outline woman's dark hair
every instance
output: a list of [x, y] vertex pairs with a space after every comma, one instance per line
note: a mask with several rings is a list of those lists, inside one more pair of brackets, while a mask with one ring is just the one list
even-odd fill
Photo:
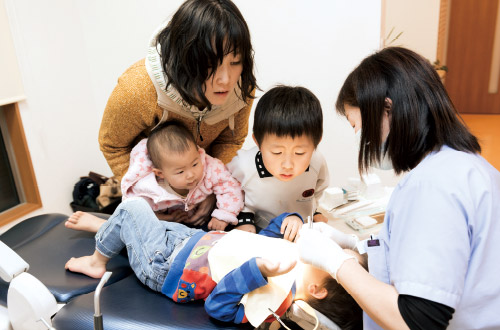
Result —
[[166, 27], [157, 37], [157, 41], [161, 46], [161, 57], [163, 69], [167, 76], [167, 88], [171, 84], [177, 89], [183, 99], [190, 104], [203, 107], [210, 107], [211, 105], [204, 94], [204, 84], [216, 71], [223, 60], [224, 56], [232, 52], [235, 55], [240, 53], [243, 69], [238, 85], [241, 90], [241, 97], [246, 102], [253, 98], [252, 93], [257, 86], [253, 70], [253, 52], [249, 29], [243, 17], [237, 7], [229, 0], [187, 0], [178, 9]]
[[[358, 67], [348, 76], [339, 93], [336, 103], [337, 112], [346, 116], [344, 105], [348, 105], [361, 108], [362, 129], [358, 163], [359, 173], [367, 171], [371, 164], [377, 163], [383, 153], [387, 153], [397, 174], [414, 169], [428, 152], [439, 150], [444, 144], [456, 150], [472, 153], [480, 153], [481, 149], [476, 137], [470, 133], [451, 101], [437, 73], [429, 61], [411, 50], [399, 47], [388, 47], [364, 59]], [[393, 101], [389, 111], [390, 117], [390, 131], [384, 147], [381, 140], [381, 125], [386, 105], [386, 97]]]
[[196, 149], [196, 142], [191, 132], [179, 121], [172, 120], [161, 124], [153, 129], [148, 138], [147, 143], [147, 150], [154, 167], [160, 169], [165, 152], [166, 151], [179, 154], [188, 151], [193, 145]]
[[278, 86], [271, 89], [262, 96], [259, 100], [255, 110], [253, 129], [253, 133], [258, 144], [261, 144], [266, 134], [274, 134], [280, 137], [289, 136], [293, 138], [303, 135], [309, 136], [312, 140], [315, 147], [318, 145], [322, 138], [323, 126], [323, 115], [321, 105], [316, 96], [309, 90], [303, 87]]

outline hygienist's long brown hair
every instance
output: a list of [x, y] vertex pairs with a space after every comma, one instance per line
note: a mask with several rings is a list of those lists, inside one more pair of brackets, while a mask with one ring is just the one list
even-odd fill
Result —
[[[336, 103], [337, 112], [345, 116], [345, 104], [361, 108], [362, 130], [358, 164], [360, 173], [366, 172], [370, 166], [378, 161], [382, 153], [387, 153], [392, 162], [394, 170], [397, 174], [413, 169], [429, 152], [439, 150], [444, 144], [456, 150], [472, 153], [481, 153], [481, 148], [476, 137], [470, 133], [454, 106], [439, 77], [429, 61], [411, 50], [400, 47], [388, 47], [364, 59], [358, 67], [348, 76], [339, 93]], [[390, 129], [386, 144], [382, 147], [381, 134], [382, 117], [387, 107], [387, 97], [393, 102], [389, 110], [391, 114]]]

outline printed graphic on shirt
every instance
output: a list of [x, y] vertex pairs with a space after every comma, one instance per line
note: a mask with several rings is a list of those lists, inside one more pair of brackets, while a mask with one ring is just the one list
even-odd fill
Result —
[[196, 283], [189, 283], [180, 279], [178, 292], [177, 295], [177, 302], [181, 303], [185, 303], [191, 301], [195, 299], [195, 293]]
[[310, 202], [312, 201], [314, 197], [315, 190], [314, 188], [310, 188], [303, 191], [301, 195], [297, 200], [296, 198], [296, 202]]
[[216, 284], [212, 279], [210, 268], [208, 262], [208, 252], [226, 232], [211, 232], [204, 235], [195, 245], [186, 261], [184, 269], [178, 284], [177, 289], [173, 296], [173, 300], [180, 303], [185, 303], [193, 300], [204, 299], [211, 293]]

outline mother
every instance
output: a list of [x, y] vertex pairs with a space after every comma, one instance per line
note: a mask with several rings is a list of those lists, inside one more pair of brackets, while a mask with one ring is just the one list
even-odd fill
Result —
[[[355, 131], [362, 130], [359, 157], [359, 168], [362, 173], [373, 165], [380, 165], [386, 157], [396, 173], [409, 172], [399, 183], [392, 194], [380, 235], [357, 246], [368, 253], [369, 274], [348, 254], [335, 243], [347, 239], [326, 226], [322, 232], [314, 230], [302, 230], [300, 242], [301, 258], [330, 272], [354, 298], [365, 312], [364, 329], [384, 328], [389, 329], [473, 329], [500, 329], [500, 289], [498, 252], [500, 248], [500, 173], [479, 155], [480, 147], [477, 140], [463, 124], [436, 72], [427, 60], [413, 52], [403, 48], [387, 48], [368, 57], [349, 75], [340, 92], [337, 102], [337, 111], [346, 116]], [[323, 258], [317, 255], [321, 249]]]
[[[212, 156], [220, 159], [225, 163], [229, 162], [241, 147], [248, 133], [248, 120], [256, 86], [256, 81], [253, 71], [253, 52], [248, 27], [238, 8], [229, 0], [189, 0], [183, 3], [166, 26], [161, 26], [152, 38], [146, 59], [133, 64], [120, 78], [108, 101], [103, 117], [99, 134], [100, 147], [115, 176], [119, 181], [128, 169], [131, 150], [138, 141], [148, 136], [151, 130], [160, 123], [174, 119], [182, 122], [193, 132], [199, 146], [204, 148]], [[189, 222], [195, 225], [201, 224], [203, 217], [209, 213], [213, 199], [208, 199], [200, 205], [198, 211]]]

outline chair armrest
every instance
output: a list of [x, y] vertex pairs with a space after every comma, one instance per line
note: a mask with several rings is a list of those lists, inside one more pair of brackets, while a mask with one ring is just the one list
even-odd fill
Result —
[[4, 243], [0, 241], [0, 254], [2, 257], [0, 260], [0, 276], [4, 281], [9, 282], [15, 277], [24, 272], [28, 271], [29, 267], [28, 263], [23, 259], [14, 251]]

